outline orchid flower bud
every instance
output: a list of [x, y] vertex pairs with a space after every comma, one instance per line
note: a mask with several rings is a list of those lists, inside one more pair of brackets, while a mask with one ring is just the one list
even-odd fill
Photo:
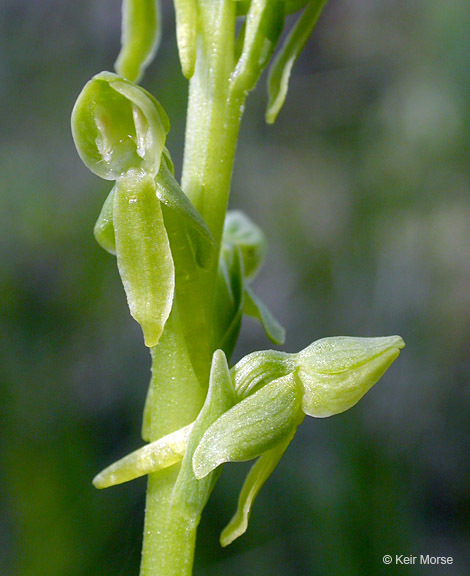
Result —
[[234, 210], [227, 213], [224, 226], [223, 240], [224, 244], [229, 244], [238, 246], [241, 251], [243, 261], [245, 278], [251, 279], [256, 275], [264, 260], [267, 248], [267, 241], [262, 229], [258, 226], [242, 212], [238, 210]]
[[[234, 311], [233, 318], [240, 322], [242, 313], [257, 319], [262, 325], [269, 339], [275, 344], [283, 344], [285, 337], [285, 330], [272, 314], [264, 303], [253, 291], [249, 284], [256, 274], [263, 263], [267, 247], [267, 241], [262, 229], [258, 226], [241, 211], [228, 211], [225, 221], [222, 248], [219, 269], [220, 273], [217, 300], [221, 297], [227, 300], [227, 294], [230, 296], [236, 294], [230, 286], [239, 283], [242, 289], [240, 297], [235, 306], [230, 306]], [[239, 269], [229, 265], [237, 258], [236, 250], [241, 254], [243, 267]], [[222, 306], [223, 311], [228, 310], [227, 306]], [[237, 333], [234, 329], [232, 335]], [[230, 352], [230, 346], [226, 349]]]
[[94, 77], [85, 85], [76, 102], [72, 114], [72, 132], [75, 144], [82, 160], [91, 171], [106, 180], [117, 180], [122, 177], [130, 170], [142, 171], [154, 177], [158, 173], [166, 137], [169, 130], [169, 122], [166, 114], [156, 99], [143, 89], [113, 73], [103, 72]]
[[397, 336], [370, 338], [339, 337], [327, 338], [315, 342], [295, 356], [296, 372], [304, 390], [301, 409], [308, 415], [316, 417], [326, 417], [341, 413], [355, 405], [380, 378], [398, 356], [400, 351], [405, 345], [401, 337]]

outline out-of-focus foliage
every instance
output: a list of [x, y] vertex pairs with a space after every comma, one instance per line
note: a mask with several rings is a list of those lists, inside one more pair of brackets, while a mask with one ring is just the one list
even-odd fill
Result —
[[[261, 87], [250, 98], [242, 128], [231, 203], [263, 226], [270, 243], [266, 266], [253, 285], [288, 329], [285, 350], [298, 350], [315, 339], [336, 334], [365, 336], [400, 333], [408, 346], [382, 382], [351, 412], [326, 420], [308, 419], [256, 503], [256, 513], [247, 534], [224, 551], [218, 547], [218, 534], [234, 510], [245, 467], [228, 465], [203, 517], [194, 574], [305, 576], [403, 574], [403, 567], [382, 565], [383, 554], [452, 555], [455, 561], [445, 574], [469, 574], [470, 500], [469, 428], [470, 272], [470, 67], [470, 14], [467, 1], [330, 0], [307, 50], [294, 68], [287, 101], [274, 127], [264, 125], [265, 93]], [[143, 514], [144, 480], [97, 493], [90, 484], [95, 472], [140, 445], [140, 422], [150, 364], [137, 327], [129, 317], [113, 259], [94, 242], [93, 225], [110, 187], [86, 172], [74, 152], [69, 125], [70, 110], [81, 87], [96, 71], [111, 69], [119, 47], [120, 8], [110, 1], [4, 0], [0, 7], [0, 406], [0, 573], [11, 576], [78, 576], [138, 574]], [[149, 68], [145, 82], [168, 112], [173, 126], [167, 144], [177, 164], [181, 154], [186, 93], [177, 58], [172, 10], [166, 1], [163, 13], [163, 40], [156, 63]], [[252, 350], [270, 346], [258, 325], [247, 319], [235, 359]], [[442, 568], [407, 566], [406, 574], [443, 574]]]

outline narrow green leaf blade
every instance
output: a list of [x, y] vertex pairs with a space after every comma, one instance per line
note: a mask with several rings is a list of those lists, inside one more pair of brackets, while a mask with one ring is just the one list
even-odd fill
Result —
[[122, 21], [121, 50], [115, 64], [115, 69], [117, 73], [131, 81], [137, 83], [141, 78], [146, 68], [153, 59], [158, 48], [161, 36], [160, 23], [161, 18], [158, 0], [122, 0]]
[[290, 436], [284, 441], [279, 443], [277, 446], [261, 455], [252, 467], [246, 478], [239, 496], [237, 509], [235, 514], [222, 532], [220, 538], [221, 547], [226, 547], [243, 534], [247, 529], [253, 503], [262, 487], [272, 473], [291, 441], [295, 433], [295, 429]]
[[150, 176], [130, 175], [119, 180], [115, 189], [113, 212], [116, 242], [117, 263], [127, 297], [131, 314], [141, 326], [144, 334], [145, 343], [149, 348], [157, 345], [172, 307], [175, 284], [175, 274], [173, 261], [159, 201], [156, 196], [154, 179]]
[[146, 445], [121, 459], [111, 465], [98, 474], [93, 480], [94, 486], [99, 489], [105, 488], [120, 484], [171, 466], [181, 461], [185, 453], [190, 435], [194, 424], [190, 424], [161, 438], [156, 441]]
[[245, 288], [244, 309], [244, 313], [259, 320], [263, 327], [268, 337], [274, 344], [281, 345], [285, 342], [285, 330], [272, 314], [266, 306], [251, 289], [248, 285]]
[[272, 124], [276, 119], [278, 114], [284, 103], [287, 93], [289, 80], [292, 68], [304, 47], [320, 15], [326, 0], [310, 0], [302, 14], [285, 40], [273, 62], [270, 68], [268, 79], [268, 105], [266, 113], [266, 122]]

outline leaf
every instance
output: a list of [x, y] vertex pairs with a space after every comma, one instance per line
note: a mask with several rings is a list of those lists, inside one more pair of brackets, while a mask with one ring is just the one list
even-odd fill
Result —
[[290, 436], [284, 441], [261, 455], [252, 467], [246, 478], [239, 496], [237, 509], [235, 514], [222, 532], [220, 538], [220, 542], [223, 547], [227, 546], [244, 533], [247, 529], [252, 506], [256, 497], [264, 484], [274, 470], [295, 434], [295, 429]]
[[261, 228], [257, 225], [245, 214], [241, 211], [237, 210], [227, 212], [224, 225], [223, 238], [224, 243], [239, 247], [242, 255], [244, 271], [244, 276], [250, 280], [255, 276], [264, 261], [265, 256], [267, 249], [267, 243], [265, 235]]
[[252, 459], [271, 449], [291, 435], [298, 424], [301, 413], [301, 391], [293, 375], [289, 375], [273, 381], [240, 402], [217, 419], [205, 432], [193, 456], [193, 467], [195, 476], [199, 479], [203, 478], [222, 463], [234, 461], [244, 461]]
[[253, 89], [258, 79], [268, 62], [276, 46], [282, 32], [284, 21], [284, 0], [251, 0], [246, 19], [246, 25], [244, 35], [243, 48], [232, 77], [232, 89], [246, 93]]
[[274, 344], [281, 345], [285, 342], [285, 330], [281, 324], [274, 317], [266, 306], [256, 295], [249, 286], [245, 286], [244, 313], [259, 320], [261, 323], [268, 337]]
[[130, 175], [119, 180], [115, 189], [113, 212], [116, 242], [117, 263], [127, 297], [131, 314], [140, 324], [144, 334], [145, 344], [149, 347], [156, 346], [162, 333], [166, 321], [171, 311], [175, 284], [175, 272], [168, 239], [163, 220], [160, 204], [156, 196], [154, 179], [149, 176]]
[[94, 227], [94, 234], [95, 238], [102, 248], [111, 254], [115, 255], [116, 253], [115, 234], [113, 216], [114, 192], [114, 187], [113, 187], [106, 199]]
[[118, 74], [131, 81], [137, 83], [141, 78], [145, 69], [153, 59], [158, 47], [161, 38], [159, 0], [122, 0], [122, 21], [121, 50], [115, 64], [115, 69]]
[[174, 0], [175, 7], [176, 27], [177, 41], [179, 56], [182, 68], [183, 74], [189, 80], [194, 73], [196, 58], [197, 15], [197, 7], [196, 0]]
[[266, 122], [272, 124], [276, 119], [278, 114], [284, 103], [287, 93], [289, 80], [292, 68], [303, 49], [320, 15], [326, 0], [310, 0], [307, 5], [304, 11], [285, 40], [273, 62], [271, 65], [268, 77], [268, 105], [266, 113]]
[[173, 493], [173, 503], [178, 499], [183, 500], [186, 508], [190, 507], [191, 513], [196, 515], [200, 514], [206, 503], [215, 481], [216, 473], [210, 474], [203, 479], [195, 479], [192, 463], [193, 455], [201, 439], [206, 431], [215, 421], [235, 404], [236, 399], [225, 354], [222, 350], [217, 350], [213, 353], [211, 368], [208, 393], [203, 407], [194, 424], [189, 440], [188, 445]]
[[130, 170], [138, 170], [155, 176], [158, 172], [166, 138], [169, 128], [169, 121], [162, 107], [148, 92], [112, 73], [102, 71], [85, 85], [76, 102], [72, 114], [72, 130], [74, 141], [81, 159], [90, 170], [105, 180], [118, 180]]
[[171, 173], [166, 164], [162, 163], [156, 181], [156, 193], [159, 200], [178, 215], [184, 225], [188, 230], [190, 240], [194, 249], [196, 260], [199, 266], [203, 268], [209, 267], [215, 252], [215, 241], [211, 233], [204, 220], [183, 191], [176, 180]]
[[191, 432], [194, 424], [190, 424], [180, 429], [167, 435], [152, 443], [148, 444], [119, 460], [108, 467], [98, 474], [93, 480], [94, 486], [99, 489], [105, 488], [120, 484], [171, 466], [181, 461], [186, 450]]

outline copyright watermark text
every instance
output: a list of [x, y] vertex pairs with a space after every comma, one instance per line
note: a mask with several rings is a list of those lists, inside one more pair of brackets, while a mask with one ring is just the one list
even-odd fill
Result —
[[398, 565], [449, 565], [453, 564], [453, 557], [449, 556], [443, 556], [421, 555], [417, 556], [400, 554], [392, 555], [383, 555], [382, 562], [387, 565], [393, 564]]

